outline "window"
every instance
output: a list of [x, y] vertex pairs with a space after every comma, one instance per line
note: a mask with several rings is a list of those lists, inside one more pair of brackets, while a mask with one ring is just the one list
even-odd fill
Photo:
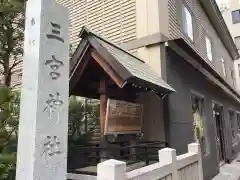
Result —
[[235, 81], [235, 79], [234, 70], [231, 70], [231, 76], [233, 83], [234, 88], [236, 86]]
[[239, 78], [240, 76], [240, 64], [238, 64], [238, 68]]
[[238, 50], [240, 50], [240, 36], [233, 38], [235, 39], [235, 43]]
[[210, 39], [206, 36], [205, 35], [206, 46], [207, 56], [210, 61], [212, 61], [212, 45]]
[[232, 20], [233, 24], [235, 24], [240, 23], [240, 10], [235, 10], [237, 11], [232, 11]]
[[234, 115], [234, 111], [230, 110], [229, 111], [229, 119], [231, 126], [232, 138], [233, 144], [235, 139], [236, 138], [235, 127]]
[[188, 8], [184, 5], [183, 6], [183, 14], [182, 12], [183, 18], [182, 16], [183, 20], [183, 30], [185, 34], [186, 32], [186, 36], [187, 34], [189, 38], [193, 41], [193, 25], [192, 16]]
[[226, 77], [226, 71], [225, 66], [225, 62], [223, 58], [221, 58], [221, 63], [223, 75]]
[[193, 121], [194, 137], [195, 141], [199, 142], [201, 147], [202, 155], [205, 155], [207, 152], [206, 139], [205, 135], [204, 120], [204, 98], [198, 96], [194, 94], [191, 95], [192, 107]]
[[238, 129], [238, 133], [240, 133], [240, 113], [237, 113], [237, 123]]

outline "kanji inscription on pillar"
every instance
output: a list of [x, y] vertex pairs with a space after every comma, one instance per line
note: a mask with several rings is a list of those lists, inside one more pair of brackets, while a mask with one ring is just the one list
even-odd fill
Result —
[[44, 139], [43, 144], [43, 151], [41, 155], [45, 155], [47, 159], [48, 158], [52, 156], [61, 154], [61, 152], [59, 148], [60, 142], [57, 136], [52, 136], [54, 137], [48, 136]]
[[64, 102], [63, 101], [62, 99], [61, 101], [60, 93], [58, 92], [55, 93], [50, 93], [48, 98], [45, 102], [45, 106], [43, 111], [48, 113], [48, 119], [52, 120], [53, 119], [52, 115], [54, 112], [57, 116], [58, 117], [54, 119], [57, 121], [59, 120], [60, 109]]
[[46, 38], [58, 40], [59, 41], [63, 43], [64, 43], [64, 39], [65, 38], [61, 37], [60, 33], [61, 35], [61, 25], [56, 23], [50, 22], [52, 30], [51, 31], [51, 32], [46, 35], [48, 37]]
[[28, 0], [26, 10], [24, 49], [24, 56], [23, 73], [21, 97], [20, 119], [18, 144], [17, 165], [16, 180], [66, 180], [67, 168], [67, 156], [68, 116], [69, 58], [68, 15], [68, 10], [54, 0]]
[[55, 55], [52, 55], [52, 59], [48, 60], [46, 60], [45, 64], [47, 67], [48, 65], [51, 70], [49, 73], [49, 74], [53, 80], [54, 80], [58, 79], [61, 75], [58, 71], [59, 68], [64, 65], [62, 61], [58, 60], [57, 60]]

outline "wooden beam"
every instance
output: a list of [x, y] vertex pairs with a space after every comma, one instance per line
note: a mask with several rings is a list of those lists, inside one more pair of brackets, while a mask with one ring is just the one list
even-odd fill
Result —
[[124, 81], [114, 69], [103, 59], [99, 53], [94, 50], [92, 50], [91, 53], [91, 55], [99, 64], [109, 76], [121, 89], [124, 83]]
[[75, 87], [81, 78], [82, 75], [89, 62], [91, 57], [89, 53], [87, 53], [83, 60], [79, 62], [79, 63], [76, 67], [76, 68], [73, 72], [72, 76], [70, 78], [69, 91], [71, 92]]
[[105, 80], [101, 80], [100, 83], [101, 94], [100, 97], [100, 123], [101, 137], [105, 136], [104, 135], [105, 122], [106, 114], [107, 102], [106, 87], [106, 82]]
[[[122, 88], [108, 88], [106, 89], [108, 98], [113, 98], [117, 100], [121, 100], [130, 102], [134, 102], [136, 100], [137, 96], [136, 93], [138, 92], [133, 92], [135, 91], [128, 89], [130, 90], [126, 90]], [[100, 87], [98, 90], [99, 95], [100, 94], [102, 94], [102, 90]]]
[[70, 72], [72, 72], [78, 61], [81, 61], [85, 54], [89, 46], [89, 45], [86, 39], [82, 39], [80, 43], [80, 44], [75, 51], [75, 52], [72, 57], [70, 61]]

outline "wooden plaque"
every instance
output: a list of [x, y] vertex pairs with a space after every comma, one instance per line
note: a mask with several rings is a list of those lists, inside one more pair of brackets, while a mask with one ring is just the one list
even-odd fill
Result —
[[107, 108], [105, 126], [104, 135], [111, 134], [134, 134], [141, 133], [142, 120], [143, 110], [143, 105], [141, 104], [132, 103], [110, 99], [108, 99], [107, 104]]

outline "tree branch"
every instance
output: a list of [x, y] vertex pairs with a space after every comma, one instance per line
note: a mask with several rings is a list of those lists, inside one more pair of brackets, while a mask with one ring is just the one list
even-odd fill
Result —
[[11, 87], [9, 88], [12, 90], [16, 88], [16, 87], [21, 85], [21, 82], [18, 82], [18, 83]]
[[3, 144], [4, 144], [3, 147], [7, 147], [6, 146], [8, 143], [12, 135], [17, 129], [18, 126], [16, 125], [12, 127], [14, 128], [10, 131]]
[[12, 72], [13, 68], [17, 66], [18, 65], [24, 61], [20, 60], [18, 60], [20, 59], [15, 56], [14, 59], [14, 61], [12, 65], [9, 69], [10, 72]]

